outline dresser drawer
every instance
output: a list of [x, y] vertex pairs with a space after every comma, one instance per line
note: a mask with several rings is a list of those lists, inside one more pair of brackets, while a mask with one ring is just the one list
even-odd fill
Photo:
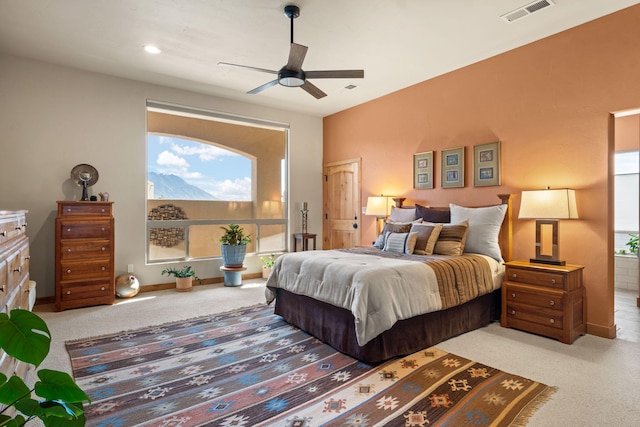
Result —
[[0, 220], [0, 244], [7, 243], [14, 239], [23, 235], [26, 231], [26, 222], [23, 217], [17, 217], [13, 218]]
[[61, 242], [60, 255], [62, 261], [79, 260], [85, 260], [91, 258], [97, 259], [98, 258], [109, 257], [111, 253], [111, 242], [108, 240], [93, 240], [89, 241], [83, 240], [66, 240]]
[[106, 259], [71, 262], [61, 262], [61, 281], [69, 281], [98, 278], [110, 277], [111, 273], [111, 260], [107, 257]]
[[112, 284], [109, 280], [95, 280], [93, 281], [85, 282], [81, 284], [75, 283], [63, 283], [60, 287], [60, 297], [63, 302], [105, 297], [113, 297], [115, 294]]
[[98, 216], [111, 216], [112, 212], [112, 203], [86, 202], [59, 202], [58, 207], [58, 216], [72, 216], [74, 215], [89, 216], [95, 215]]
[[516, 282], [542, 286], [557, 289], [563, 289], [564, 285], [565, 275], [561, 273], [548, 272], [544, 271], [534, 271], [511, 267], [506, 268], [505, 280], [512, 282]]
[[97, 220], [99, 221], [87, 222], [74, 222], [64, 221], [60, 223], [60, 239], [66, 239], [90, 238], [99, 239], [109, 239], [111, 235], [111, 220]]
[[502, 285], [505, 286], [505, 297], [507, 301], [507, 304], [515, 303], [544, 308], [559, 310], [563, 310], [564, 292], [560, 291], [542, 289], [524, 285], [512, 284], [514, 283], [506, 282]]

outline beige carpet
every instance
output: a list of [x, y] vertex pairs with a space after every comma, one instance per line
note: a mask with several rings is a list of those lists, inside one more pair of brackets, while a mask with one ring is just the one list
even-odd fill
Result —
[[[558, 388], [551, 399], [536, 412], [529, 422], [528, 426], [636, 426], [640, 417], [640, 344], [619, 340], [610, 340], [588, 335], [577, 339], [573, 345], [566, 345], [553, 340], [514, 330], [501, 328], [497, 322], [484, 328], [438, 344], [439, 348], [520, 376], [532, 378]], [[264, 281], [246, 281], [242, 287], [230, 288], [219, 285], [198, 286], [191, 292], [162, 291], [142, 294], [127, 300], [118, 300], [114, 306], [101, 306], [71, 310], [55, 313], [51, 305], [36, 306], [35, 310], [48, 323], [54, 338], [52, 351], [41, 367], [71, 371], [69, 358], [64, 347], [65, 341], [169, 322], [251, 305], [264, 301]]]

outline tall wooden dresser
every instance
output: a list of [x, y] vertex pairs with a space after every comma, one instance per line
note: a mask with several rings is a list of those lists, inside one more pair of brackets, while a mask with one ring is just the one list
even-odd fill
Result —
[[68, 309], [103, 304], [113, 304], [115, 300], [114, 265], [114, 219], [112, 211], [113, 202], [85, 201], [58, 201], [58, 213], [55, 223], [55, 257], [56, 261], [55, 306], [57, 311]]
[[[30, 292], [35, 291], [30, 288], [29, 277], [29, 243], [26, 233], [26, 211], [0, 211], [0, 312], [8, 313], [14, 309], [23, 309], [28, 310], [32, 308], [30, 302]], [[15, 373], [24, 379], [29, 365], [9, 356], [0, 350], [0, 372], [9, 377]]]

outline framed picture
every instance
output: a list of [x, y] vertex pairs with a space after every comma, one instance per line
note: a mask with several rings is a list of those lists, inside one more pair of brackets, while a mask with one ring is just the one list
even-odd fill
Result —
[[433, 189], [433, 151], [427, 152], [414, 154], [414, 189]]
[[474, 146], [474, 186], [495, 186], [501, 184], [500, 171], [500, 141], [492, 143]]
[[464, 174], [465, 168], [464, 147], [448, 150], [443, 150], [441, 157], [441, 188], [451, 188], [464, 187]]

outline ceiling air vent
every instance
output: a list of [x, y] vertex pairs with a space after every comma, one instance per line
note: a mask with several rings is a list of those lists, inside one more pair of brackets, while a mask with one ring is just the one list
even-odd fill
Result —
[[541, 1], [536, 1], [519, 8], [501, 16], [502, 19], [507, 22], [510, 23], [530, 15], [543, 9], [556, 4], [551, 0], [539, 0]]

